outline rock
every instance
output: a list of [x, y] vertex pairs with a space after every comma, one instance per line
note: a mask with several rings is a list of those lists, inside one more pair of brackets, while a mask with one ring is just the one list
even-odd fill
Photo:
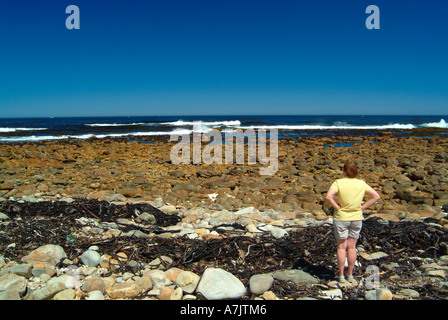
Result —
[[363, 256], [364, 259], [369, 260], [375, 260], [383, 258], [388, 257], [388, 254], [387, 254], [383, 252], [377, 251], [379, 252], [374, 252], [374, 253]]
[[40, 247], [34, 250], [27, 255], [22, 258], [22, 261], [34, 265], [41, 264], [46, 265], [50, 265], [54, 266], [63, 259], [68, 257], [67, 256], [63, 248], [58, 245], [49, 244]]
[[156, 289], [160, 289], [161, 287], [168, 286], [172, 284], [171, 280], [167, 277], [166, 273], [162, 270], [156, 269], [144, 273], [143, 277], [149, 277], [151, 280], [153, 285]]
[[6, 268], [0, 271], [0, 276], [1, 276], [8, 273], [13, 273], [17, 275], [22, 276], [26, 278], [30, 278], [32, 275], [31, 268], [29, 265], [23, 264], [16, 264], [16, 265]]
[[241, 209], [234, 213], [237, 214], [254, 214], [258, 213], [258, 210], [253, 207], [248, 207]]
[[147, 212], [143, 212], [143, 213], [139, 215], [137, 219], [141, 220], [139, 221], [144, 221], [149, 223], [151, 224], [155, 224], [157, 221], [154, 215]]
[[182, 271], [175, 279], [175, 283], [178, 287], [182, 288], [183, 292], [187, 293], [191, 293], [190, 294], [194, 292], [199, 282], [200, 278], [198, 275], [190, 271]]
[[358, 281], [356, 280], [354, 280], [350, 282], [349, 281], [345, 281], [341, 282], [337, 281], [331, 281], [327, 282], [327, 286], [334, 289], [339, 288], [348, 288], [357, 287], [358, 285]]
[[183, 290], [180, 288], [176, 288], [178, 289], [175, 289], [173, 293], [170, 296], [169, 300], [182, 300], [183, 294]]
[[259, 275], [254, 275], [250, 278], [249, 283], [250, 292], [256, 295], [258, 295], [262, 294], [268, 290], [269, 290], [274, 280], [273, 276], [269, 274], [257, 274]]
[[404, 175], [398, 175], [394, 177], [394, 179], [397, 183], [401, 184], [404, 183], [408, 183], [412, 182], [412, 180], [406, 176]]
[[157, 258], [153, 260], [148, 264], [150, 267], [162, 269], [164, 270], [171, 265], [172, 265], [173, 261], [170, 257], [164, 256], [159, 257], [161, 258]]
[[54, 178], [52, 181], [53, 184], [58, 185], [63, 185], [65, 186], [69, 184], [70, 183], [65, 180], [66, 179], [59, 178]]
[[5, 214], [1, 212], [0, 213], [0, 221], [5, 220], [9, 220], [10, 218]]
[[402, 295], [406, 297], [413, 298], [419, 298], [420, 295], [419, 292], [415, 291], [416, 290], [408, 289], [407, 288], [399, 291], [398, 294]]
[[292, 269], [290, 270], [275, 271], [273, 275], [275, 279], [276, 278], [280, 280], [289, 281], [289, 280], [294, 282], [295, 284], [299, 286], [304, 285], [308, 285], [317, 284], [319, 280], [309, 274], [301, 270], [296, 269]]
[[1, 183], [0, 186], [0, 190], [10, 190], [14, 189], [14, 184], [9, 182], [4, 182], [6, 183]]
[[45, 267], [43, 268], [38, 267], [38, 265], [35, 265], [31, 270], [32, 275], [36, 277], [40, 277], [45, 274], [46, 275], [50, 277], [52, 277], [58, 271], [52, 266], [48, 266], [46, 269]]
[[25, 293], [27, 287], [26, 283], [26, 279], [24, 277], [17, 275], [13, 273], [9, 273], [0, 277], [0, 292], [3, 291], [10, 291], [8, 290], [16, 291], [21, 295]]
[[428, 276], [440, 277], [445, 279], [446, 275], [445, 271], [443, 270], [436, 270], [432, 269], [428, 269], [427, 268], [426, 273]]
[[0, 300], [21, 300], [21, 297], [18, 291], [16, 290], [7, 290], [5, 291], [0, 291]]
[[54, 295], [53, 299], [51, 300], [75, 300], [76, 294], [76, 290], [74, 289], [66, 289], [64, 290], [63, 290]]
[[167, 214], [176, 214], [178, 213], [178, 209], [173, 205], [166, 205], [159, 208], [162, 212], [163, 212]]
[[61, 282], [53, 282], [48, 284], [44, 287], [39, 289], [32, 293], [33, 299], [36, 300], [48, 300], [52, 298], [58, 293], [66, 289], [65, 283]]
[[418, 204], [427, 204], [431, 205], [433, 203], [433, 199], [423, 195], [423, 194], [415, 192], [416, 191], [402, 190], [401, 189], [396, 191], [396, 198], [401, 199], [399, 200], [404, 200], [409, 203]]
[[102, 292], [100, 291], [90, 291], [88, 295], [87, 300], [104, 300], [105, 298]]
[[337, 289], [324, 290], [321, 292], [322, 296], [322, 298], [326, 298], [324, 299], [331, 298], [329, 299], [341, 298], [343, 297], [343, 293], [342, 293], [341, 289], [337, 288]]
[[120, 267], [120, 265], [126, 262], [127, 260], [127, 256], [123, 253], [119, 252], [121, 253], [116, 254], [118, 259], [113, 258], [109, 255], [106, 254], [101, 256], [100, 261], [100, 266], [104, 268], [109, 269], [113, 271]]
[[101, 256], [97, 251], [91, 250], [86, 250], [81, 256], [81, 261], [86, 265], [91, 267], [95, 267], [99, 265], [100, 264]]
[[246, 289], [239, 279], [232, 274], [220, 268], [207, 268], [204, 272], [199, 283], [197, 288], [197, 292], [201, 293], [206, 299], [211, 300], [234, 299], [238, 299], [244, 296], [246, 292]]
[[107, 195], [104, 199], [105, 201], [112, 202], [124, 202], [126, 201], [126, 197], [124, 195], [117, 193], [109, 195]]
[[164, 287], [160, 288], [159, 300], [170, 300], [171, 295], [175, 292], [174, 288], [170, 287]]
[[93, 277], [85, 280], [81, 288], [83, 292], [100, 291], [103, 293], [107, 292], [106, 291], [106, 285], [102, 278], [98, 277]]
[[150, 277], [143, 277], [136, 280], [135, 283], [140, 289], [140, 292], [145, 292], [152, 289], [153, 286], [152, 281]]
[[386, 288], [376, 288], [378, 289], [368, 291], [366, 292], [365, 297], [366, 300], [392, 300], [393, 295], [391, 291]]
[[270, 232], [271, 236], [272, 236], [277, 239], [283, 238], [284, 237], [288, 235], [288, 232], [282, 228], [274, 227]]
[[132, 298], [136, 296], [140, 293], [140, 289], [139, 288], [135, 283], [121, 282], [122, 283], [117, 283], [108, 291], [108, 295], [113, 299], [117, 299]]
[[265, 300], [275, 300], [277, 299], [276, 294], [271, 291], [267, 291], [262, 294], [262, 298]]
[[179, 268], [173, 267], [166, 271], [165, 272], [165, 273], [168, 278], [169, 279], [174, 282], [177, 277], [180, 273], [185, 271]]
[[256, 224], [250, 223], [246, 225], [246, 229], [248, 232], [255, 233], [263, 233], [263, 231], [258, 229], [255, 225]]

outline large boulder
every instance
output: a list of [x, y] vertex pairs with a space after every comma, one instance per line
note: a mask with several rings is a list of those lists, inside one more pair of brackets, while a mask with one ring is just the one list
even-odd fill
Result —
[[200, 281], [197, 288], [197, 292], [202, 294], [206, 299], [211, 300], [238, 299], [244, 296], [246, 292], [246, 289], [242, 282], [232, 274], [222, 269], [218, 268], [207, 268], [204, 272]]
[[22, 262], [27, 263], [34, 265], [39, 265], [41, 264], [54, 266], [63, 259], [68, 257], [67, 256], [63, 248], [58, 245], [49, 244], [40, 247], [32, 251], [27, 255], [22, 258]]

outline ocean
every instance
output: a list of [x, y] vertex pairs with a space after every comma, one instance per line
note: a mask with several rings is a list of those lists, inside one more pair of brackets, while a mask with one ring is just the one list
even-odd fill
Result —
[[[193, 124], [200, 122], [200, 126], [194, 127], [203, 133], [216, 127], [221, 130], [248, 129], [278, 129], [279, 138], [285, 137], [351, 135], [374, 135], [384, 131], [389, 131], [398, 134], [404, 134], [446, 135], [448, 131], [448, 115], [422, 116], [337, 116], [332, 115], [306, 116], [293, 115], [275, 116], [246, 116], [141, 116], [119, 117], [23, 118], [9, 118], [0, 119], [0, 143], [14, 143], [97, 138], [124, 138], [132, 140], [143, 141], [151, 137], [169, 138], [171, 134], [184, 134], [193, 132]], [[427, 128], [437, 130], [421, 130]]]

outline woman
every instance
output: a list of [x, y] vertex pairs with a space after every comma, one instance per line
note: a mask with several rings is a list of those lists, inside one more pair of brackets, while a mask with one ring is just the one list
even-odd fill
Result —
[[[352, 274], [356, 259], [356, 243], [359, 237], [362, 226], [362, 220], [363, 218], [362, 211], [370, 207], [380, 199], [379, 194], [368, 185], [365, 181], [357, 179], [358, 173], [356, 164], [352, 160], [347, 160], [343, 168], [344, 178], [336, 180], [331, 186], [325, 198], [335, 210], [333, 221], [337, 245], [337, 261], [339, 273], [339, 282], [345, 281], [344, 272], [346, 257], [348, 262], [348, 275], [347, 280], [351, 283], [354, 279]], [[371, 199], [362, 204], [363, 197], [366, 193]], [[337, 193], [339, 204], [335, 202], [333, 198]]]

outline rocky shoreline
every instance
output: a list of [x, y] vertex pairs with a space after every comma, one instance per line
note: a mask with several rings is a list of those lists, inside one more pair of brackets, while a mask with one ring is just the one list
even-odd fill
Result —
[[[84, 200], [67, 199], [49, 202], [41, 201], [43, 208], [55, 207], [47, 212], [26, 210], [33, 204], [22, 201], [3, 203], [3, 213], [0, 218], [2, 229], [0, 236], [2, 251], [0, 258], [0, 300], [114, 300], [121, 299], [144, 300], [291, 300], [340, 299], [373, 300], [446, 299], [448, 259], [447, 250], [448, 234], [444, 226], [429, 218], [420, 223], [412, 220], [397, 222], [374, 218], [366, 220], [358, 246], [359, 257], [355, 271], [355, 282], [335, 282], [335, 249], [331, 218], [324, 220], [260, 211], [251, 207], [232, 213], [217, 211], [203, 217], [199, 224], [185, 222], [192, 212], [179, 210], [174, 216], [174, 208], [163, 204], [160, 209], [172, 212], [161, 217], [156, 208], [148, 204], [144, 207], [132, 207], [135, 213], [123, 219], [116, 209], [130, 207], [122, 203], [114, 205], [103, 202], [93, 202]], [[177, 222], [173, 220], [163, 227], [157, 226], [174, 217], [182, 218]], [[83, 210], [75, 211], [80, 203]], [[109, 215], [116, 211], [115, 218]]]
[[[436, 234], [431, 240], [446, 237], [448, 226], [446, 216], [448, 201], [448, 139], [442, 136], [422, 137], [399, 137], [385, 133], [379, 136], [359, 137], [313, 137], [279, 140], [279, 169], [274, 176], [259, 176], [260, 164], [198, 165], [172, 165], [169, 157], [172, 144], [165, 141], [146, 143], [115, 140], [111, 139], [0, 145], [0, 202], [15, 201], [19, 203], [36, 203], [50, 201], [69, 204], [79, 199], [103, 201], [121, 206], [145, 203], [179, 219], [170, 225], [151, 229], [157, 220], [153, 213], [143, 212], [110, 221], [91, 210], [84, 211], [84, 216], [76, 218], [70, 234], [73, 238], [56, 238], [60, 243], [42, 243], [25, 248], [16, 248], [14, 231], [25, 227], [32, 228], [31, 217], [4, 210], [0, 220], [5, 231], [1, 231], [0, 299], [157, 299], [330, 299], [439, 299], [446, 296], [447, 256], [445, 241], [424, 242], [425, 248], [374, 248], [363, 242], [358, 248], [361, 261], [375, 260], [382, 273], [389, 272], [377, 289], [368, 290], [365, 281], [365, 266], [359, 269], [356, 283], [340, 285], [332, 279], [322, 279], [290, 263], [283, 268], [272, 261], [275, 270], [253, 274], [242, 278], [230, 272], [236, 262], [227, 267], [196, 261], [196, 269], [186, 268], [178, 263], [178, 258], [160, 253], [142, 261], [132, 260], [132, 250], [123, 246], [122, 250], [106, 253], [104, 245], [123, 239], [133, 239], [131, 247], [137, 248], [144, 243], [146, 252], [151, 252], [151, 242], [161, 246], [161, 241], [191, 241], [203, 244], [224, 243], [229, 238], [247, 241], [240, 251], [240, 259], [251, 257], [250, 247], [268, 238], [267, 248], [289, 240], [288, 245], [300, 243], [299, 238], [308, 232], [318, 232], [330, 247], [332, 216], [324, 198], [331, 182], [340, 177], [343, 163], [349, 157], [357, 161], [361, 177], [381, 194], [381, 200], [364, 214], [366, 219], [380, 221], [383, 227], [413, 224], [424, 225], [423, 233]], [[213, 289], [220, 286], [233, 290], [226, 296], [214, 296]], [[406, 283], [396, 284], [405, 280], [399, 273], [406, 269], [412, 274]], [[35, 234], [30, 235], [38, 240], [47, 231], [34, 228]], [[429, 248], [437, 244], [438, 250], [431, 258], [427, 255]], [[307, 250], [301, 249], [300, 256], [311, 259]], [[326, 262], [331, 265], [334, 252], [330, 252]], [[64, 215], [59, 215], [54, 221], [62, 221]], [[383, 238], [377, 247], [386, 246]], [[428, 294], [429, 287], [437, 295]]]

